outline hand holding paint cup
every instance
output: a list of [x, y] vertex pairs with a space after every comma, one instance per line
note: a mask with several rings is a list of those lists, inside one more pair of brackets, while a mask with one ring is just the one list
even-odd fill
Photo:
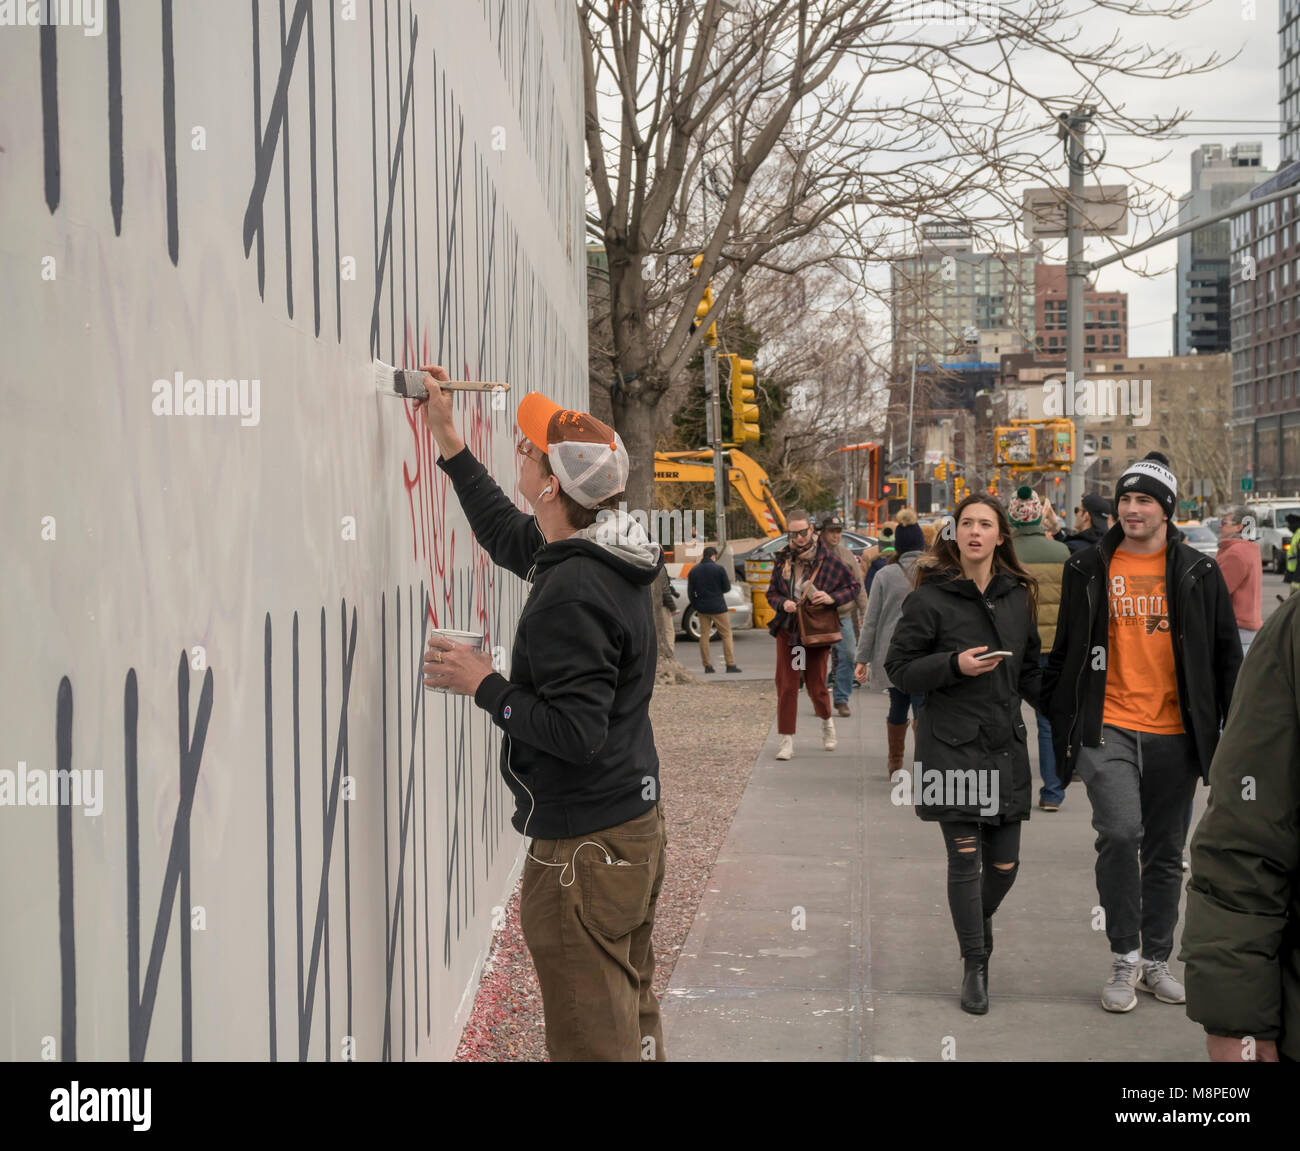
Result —
[[447, 629], [435, 629], [431, 631], [423, 662], [423, 677], [425, 687], [430, 690], [468, 695], [472, 696], [485, 678], [494, 671], [491, 657], [484, 649], [485, 638], [483, 634]]

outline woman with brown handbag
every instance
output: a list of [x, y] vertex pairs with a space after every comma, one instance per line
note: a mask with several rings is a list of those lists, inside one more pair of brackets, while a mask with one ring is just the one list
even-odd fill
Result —
[[853, 600], [862, 586], [856, 576], [815, 534], [808, 511], [796, 509], [787, 516], [788, 544], [775, 557], [767, 598], [775, 614], [768, 629], [778, 642], [775, 677], [778, 702], [779, 761], [792, 759], [801, 676], [818, 717], [822, 720], [823, 749], [830, 751], [837, 746], [826, 675], [830, 651], [841, 639], [837, 607]]

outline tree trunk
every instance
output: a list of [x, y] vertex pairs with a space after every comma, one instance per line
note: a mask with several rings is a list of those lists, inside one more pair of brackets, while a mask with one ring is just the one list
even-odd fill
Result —
[[613, 406], [615, 425], [629, 454], [630, 466], [625, 498], [629, 510], [642, 509], [648, 515], [655, 506], [653, 490], [657, 408], [646, 404], [639, 390], [620, 390], [615, 396]]

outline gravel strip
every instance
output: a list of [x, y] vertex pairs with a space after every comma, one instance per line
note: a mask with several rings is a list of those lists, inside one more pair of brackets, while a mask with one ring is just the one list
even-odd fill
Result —
[[[651, 714], [660, 761], [660, 775], [668, 837], [666, 879], [657, 905], [654, 941], [657, 959], [655, 989], [662, 996], [691, 925], [709, 877], [775, 713], [775, 692], [771, 682], [754, 681], [711, 684], [660, 685], [652, 697]], [[456, 1053], [456, 1061], [546, 1061], [542, 998], [519, 924], [519, 892], [516, 886], [486, 962], [473, 1009]]]

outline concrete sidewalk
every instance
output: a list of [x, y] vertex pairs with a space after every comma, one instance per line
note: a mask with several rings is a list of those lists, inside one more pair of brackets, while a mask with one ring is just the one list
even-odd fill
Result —
[[[1105, 934], [1092, 928], [1096, 894], [1090, 809], [1082, 783], [1073, 784], [1059, 813], [1034, 812], [1023, 832], [1020, 875], [995, 918], [995, 948], [990, 967], [990, 1014], [978, 1018], [959, 1010], [961, 963], [947, 905], [945, 853], [939, 829], [892, 802], [886, 773], [885, 694], [861, 689], [852, 693], [853, 718], [837, 718], [838, 749], [826, 753], [810, 702], [802, 696], [794, 759], [777, 763], [775, 722], [769, 734], [714, 870], [663, 1002], [666, 1046], [672, 1060], [967, 1060], [1172, 1061], [1205, 1060], [1204, 1036], [1178, 1006], [1162, 1004], [1140, 992], [1136, 1009], [1124, 1015], [1105, 1013], [1098, 1002], [1111, 962]], [[1027, 724], [1037, 792], [1037, 754], [1033, 712], [1025, 707]], [[1207, 791], [1200, 787], [1194, 820], [1199, 820]]]

